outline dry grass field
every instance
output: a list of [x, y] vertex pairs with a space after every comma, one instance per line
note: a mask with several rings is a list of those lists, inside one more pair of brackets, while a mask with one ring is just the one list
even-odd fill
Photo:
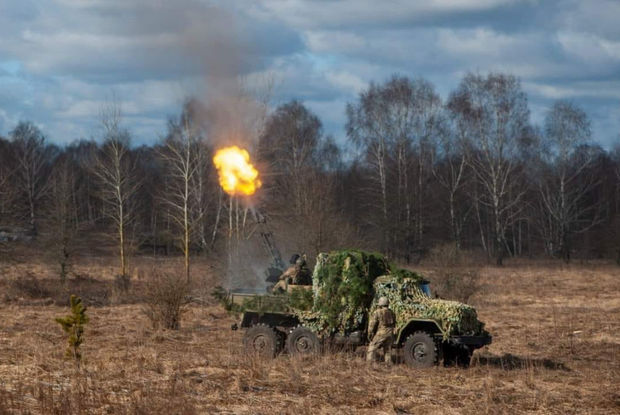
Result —
[[[284, 356], [268, 361], [245, 358], [241, 351], [241, 332], [229, 330], [235, 318], [228, 315], [205, 294], [219, 281], [208, 264], [199, 264], [195, 271], [200, 277], [198, 296], [208, 301], [190, 305], [178, 331], [155, 330], [142, 311], [142, 305], [110, 290], [99, 292], [110, 285], [114, 270], [104, 260], [91, 262], [73, 270], [84, 277], [56, 295], [79, 289], [91, 304], [83, 349], [84, 361], [80, 371], [64, 357], [65, 337], [53, 318], [67, 313], [68, 307], [57, 305], [53, 287], [59, 285], [44, 264], [6, 266], [0, 277], [0, 414], [68, 414], [91, 413], [114, 414], [191, 414], [195, 413], [266, 414], [280, 413], [311, 414], [359, 413], [374, 414], [428, 413], [433, 414], [511, 413], [604, 414], [620, 413], [620, 268], [603, 264], [566, 266], [522, 263], [482, 270], [482, 289], [471, 299], [494, 338], [493, 344], [476, 352], [471, 369], [437, 367], [430, 370], [413, 370], [401, 365], [366, 364], [359, 353], [342, 352], [298, 360]], [[134, 276], [132, 290], [137, 293], [148, 274], [147, 270]], [[38, 286], [32, 290], [15, 282], [21, 279]], [[142, 270], [151, 266], [145, 258]], [[159, 263], [159, 268], [175, 264]]]

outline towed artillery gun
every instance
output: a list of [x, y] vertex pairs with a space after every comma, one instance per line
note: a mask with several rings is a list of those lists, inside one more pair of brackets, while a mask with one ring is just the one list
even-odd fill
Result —
[[335, 251], [318, 255], [312, 278], [312, 286], [288, 286], [287, 292], [278, 295], [231, 292], [221, 296], [229, 310], [241, 313], [241, 322], [232, 327], [245, 329], [243, 343], [246, 353], [275, 358], [282, 351], [294, 356], [318, 353], [326, 345], [364, 346], [369, 343], [367, 333], [369, 317], [376, 308], [379, 297], [387, 297], [396, 317], [393, 350], [400, 350], [406, 365], [421, 368], [438, 364], [468, 366], [474, 350], [491, 343], [492, 338], [478, 319], [475, 308], [462, 303], [431, 298], [429, 281], [417, 273], [391, 267], [381, 255], [358, 251]]

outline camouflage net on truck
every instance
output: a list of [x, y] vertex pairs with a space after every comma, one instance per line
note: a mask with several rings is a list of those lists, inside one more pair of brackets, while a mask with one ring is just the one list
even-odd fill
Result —
[[[312, 309], [313, 299], [312, 291], [301, 288], [294, 288], [291, 292], [274, 295], [264, 295], [258, 294], [244, 296], [230, 293], [220, 286], [218, 286], [212, 291], [211, 295], [231, 314], [237, 314], [249, 311], [260, 313], [294, 313], [300, 311]], [[241, 301], [233, 301], [234, 296], [241, 299]]]
[[429, 298], [420, 290], [420, 284], [424, 282], [424, 277], [412, 271], [391, 267], [382, 254], [353, 250], [341, 250], [318, 254], [316, 265], [314, 269], [312, 291], [301, 287], [292, 289], [289, 293], [265, 295], [232, 295], [239, 301], [235, 301], [222, 289], [214, 293], [229, 311], [236, 313], [250, 311], [261, 313], [290, 313], [296, 315], [301, 323], [326, 336], [335, 333], [345, 334], [366, 329], [368, 314], [376, 308], [374, 301], [383, 296], [387, 297], [397, 319], [397, 328], [403, 328], [412, 318], [431, 319], [437, 322], [446, 338], [452, 334], [477, 334], [483, 332], [483, 326], [477, 319], [476, 311], [473, 307], [457, 302]]
[[[314, 302], [311, 311], [300, 311], [296, 313], [304, 324], [316, 330], [327, 334], [337, 332], [343, 334], [365, 329], [367, 322], [364, 318], [375, 309], [375, 301], [382, 296], [386, 296], [397, 318], [397, 327], [404, 327], [411, 318], [434, 319], [440, 326], [446, 338], [453, 333], [472, 334], [481, 332], [483, 328], [479, 322], [474, 307], [457, 302], [430, 298], [421, 291], [420, 284], [425, 281], [423, 276], [415, 272], [390, 266], [381, 254], [347, 250], [345, 251], [334, 251], [327, 254], [319, 254], [313, 277]], [[396, 283], [399, 287], [377, 283], [382, 280]]]
[[364, 319], [373, 298], [373, 282], [379, 276], [388, 274], [390, 270], [389, 264], [381, 254], [367, 252], [356, 250], [343, 250], [319, 254], [313, 275], [313, 284], [314, 300], [312, 309], [308, 311], [301, 311], [297, 313], [300, 320], [317, 331], [347, 333], [364, 328]]
[[[376, 298], [383, 296], [387, 297], [390, 303], [390, 308], [395, 313], [397, 320], [397, 327], [402, 327], [410, 320], [415, 318], [435, 320], [440, 326], [444, 333], [444, 339], [451, 334], [475, 334], [482, 331], [481, 323], [479, 323], [475, 309], [469, 305], [454, 301], [429, 298], [420, 289], [417, 281], [413, 280], [412, 282], [404, 282], [402, 290], [387, 289], [380, 284], [376, 286], [377, 293]], [[375, 306], [374, 302], [370, 310], [374, 310]]]

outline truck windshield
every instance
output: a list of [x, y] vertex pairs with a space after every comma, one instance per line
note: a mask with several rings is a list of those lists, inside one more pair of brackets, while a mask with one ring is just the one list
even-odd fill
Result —
[[421, 283], [419, 286], [421, 290], [426, 296], [431, 297], [432, 295], [431, 296], [430, 284], [427, 282], [423, 282], [425, 283]]

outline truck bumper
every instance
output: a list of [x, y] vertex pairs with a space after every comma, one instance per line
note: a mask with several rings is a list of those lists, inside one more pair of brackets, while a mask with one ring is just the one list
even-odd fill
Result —
[[488, 335], [484, 335], [480, 336], [451, 336], [449, 340], [453, 343], [459, 345], [464, 345], [468, 346], [473, 349], [476, 349], [492, 343], [492, 336]]

